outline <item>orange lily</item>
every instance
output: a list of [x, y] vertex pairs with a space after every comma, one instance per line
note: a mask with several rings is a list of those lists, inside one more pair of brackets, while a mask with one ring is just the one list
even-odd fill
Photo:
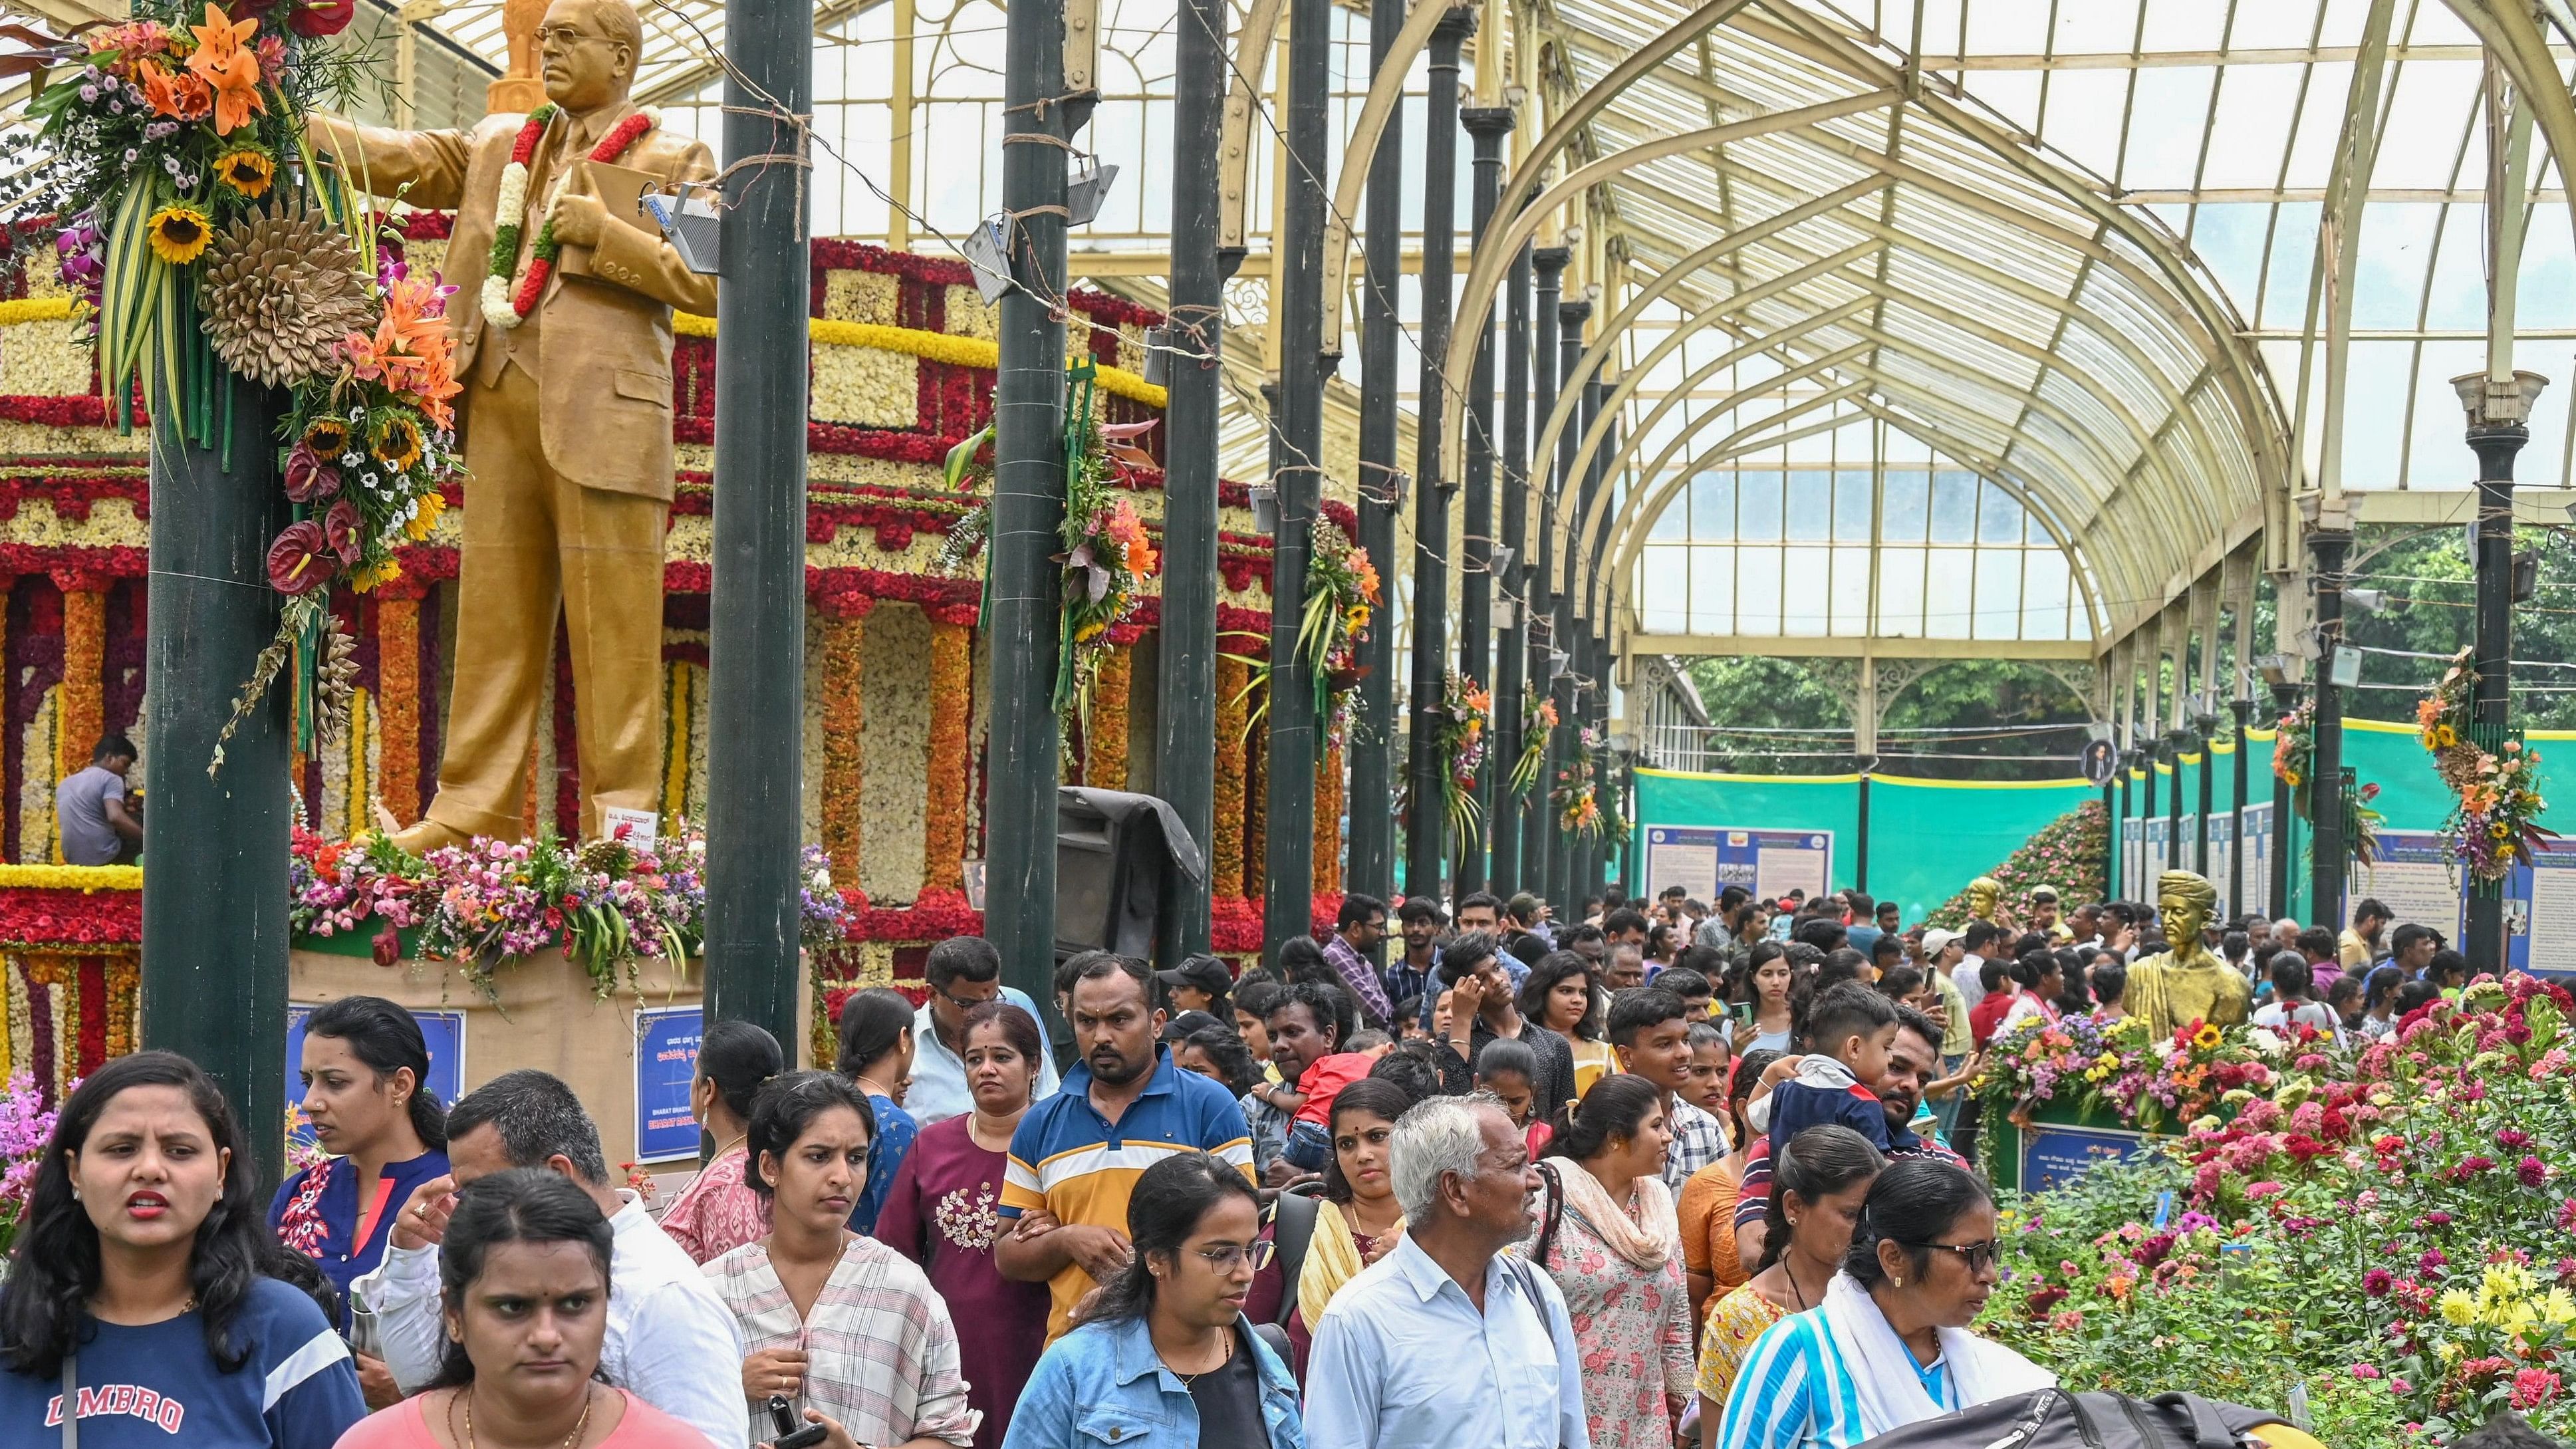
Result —
[[261, 74], [257, 55], [244, 44], [259, 28], [256, 18], [233, 22], [220, 7], [210, 2], [205, 9], [206, 25], [189, 27], [199, 44], [185, 64], [214, 91], [214, 125], [219, 136], [248, 123], [252, 112], [265, 112], [265, 98], [260, 94]]

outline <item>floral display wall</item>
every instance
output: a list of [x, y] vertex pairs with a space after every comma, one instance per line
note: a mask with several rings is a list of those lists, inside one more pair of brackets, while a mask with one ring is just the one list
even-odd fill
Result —
[[[963, 264], [826, 239], [814, 243], [808, 538], [809, 658], [803, 839], [823, 841], [853, 907], [851, 943], [821, 967], [841, 982], [911, 980], [930, 941], [981, 925], [960, 892], [962, 860], [980, 857], [990, 649], [976, 626], [981, 581], [934, 568], [943, 534], [974, 500], [945, 486], [940, 465], [950, 446], [989, 420], [996, 322]], [[72, 299], [42, 250], [0, 303], [0, 859], [43, 868], [59, 860], [51, 790], [105, 729], [142, 736], [149, 489], [144, 435], [119, 433], [95, 389], [87, 349], [73, 339]], [[346, 742], [295, 763], [303, 822], [321, 835], [352, 835], [386, 812], [410, 820], [436, 789], [448, 661], [454, 654], [453, 581], [469, 478], [426, 539], [400, 552], [401, 576], [364, 596], [341, 593], [332, 606], [359, 644], [357, 725]], [[714, 326], [710, 318], [678, 317], [673, 379], [678, 483], [666, 540], [666, 815], [702, 815], [707, 793], [707, 619], [713, 497]], [[48, 990], [85, 1003], [82, 960], [132, 963], [138, 918], [126, 890], [81, 879], [9, 892], [59, 900], [44, 930], [0, 936], [12, 1033], [26, 1020], [31, 1044], [80, 1012], [48, 1014]], [[1152, 642], [1159, 619], [1157, 577], [1135, 619], [1112, 634], [1118, 652], [1089, 722], [1071, 739], [1065, 778], [1152, 791]], [[1262, 733], [1220, 704], [1217, 947], [1237, 956], [1259, 950], [1258, 761]], [[1075, 291], [1071, 345], [1102, 366], [1094, 404], [1102, 424], [1159, 418], [1163, 389], [1144, 380], [1143, 334], [1161, 315], [1112, 295]], [[1244, 486], [1221, 485], [1219, 622], [1228, 650], [1258, 654], [1268, 629], [1269, 540], [1257, 531]], [[559, 631], [554, 685], [542, 713], [523, 823], [572, 833], [580, 798], [570, 661]], [[436, 268], [446, 251], [447, 217], [421, 212], [405, 219], [408, 262]], [[1123, 465], [1118, 480], [1159, 547], [1161, 473]], [[1317, 866], [1318, 916], [1330, 920], [1339, 865], [1327, 855]], [[1325, 507], [1346, 528], [1352, 524], [1346, 498]], [[104, 984], [90, 1015], [112, 1017]], [[1160, 457], [1159, 428], [1138, 443]]]

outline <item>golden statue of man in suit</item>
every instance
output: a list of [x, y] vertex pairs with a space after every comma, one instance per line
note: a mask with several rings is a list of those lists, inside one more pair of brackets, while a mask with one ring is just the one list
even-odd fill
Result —
[[2143, 1019], [2158, 1039], [2196, 1021], [2223, 1027], [2241, 1024], [2251, 1017], [2252, 986], [2238, 970], [2207, 949], [2202, 937], [2216, 906], [2214, 885], [2194, 872], [2176, 870], [2163, 873], [2158, 882], [2158, 905], [2170, 950], [2138, 960], [2129, 970], [2124, 1004], [2130, 1015]]
[[[495, 114], [469, 130], [399, 132], [315, 117], [313, 139], [375, 193], [457, 213], [443, 279], [457, 288], [446, 309], [465, 391], [458, 401], [469, 477], [460, 563], [458, 636], [448, 729], [436, 795], [423, 818], [396, 838], [420, 852], [477, 835], [519, 839], [533, 740], [559, 606], [565, 619], [573, 667], [584, 836], [603, 834], [609, 809], [655, 812], [660, 792], [663, 541], [672, 486], [672, 311], [714, 312], [715, 278], [690, 272], [667, 241], [573, 182], [576, 165], [639, 113], [629, 96], [642, 48], [642, 25], [628, 0], [552, 0], [536, 37], [545, 90], [556, 111], [527, 160], [523, 215], [499, 217], [512, 150], [529, 118]], [[489, 316], [485, 285], [497, 230], [521, 224], [519, 254], [496, 297], [518, 297], [540, 232], [549, 219], [566, 256], [517, 320]], [[616, 165], [648, 174], [665, 190], [714, 174], [705, 145], [649, 125], [614, 157]]]

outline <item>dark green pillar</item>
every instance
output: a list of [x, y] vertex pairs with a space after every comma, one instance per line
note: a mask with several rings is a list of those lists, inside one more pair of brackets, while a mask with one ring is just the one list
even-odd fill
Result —
[[287, 519], [278, 478], [275, 428], [285, 395], [228, 377], [230, 424], [220, 449], [192, 445], [178, 436], [175, 407], [154, 407], [146, 661], [152, 696], [142, 748], [151, 845], [143, 889], [142, 1044], [187, 1055], [217, 1079], [247, 1130], [263, 1185], [279, 1179], [287, 1002], [290, 682], [282, 676], [227, 743], [220, 773], [207, 772], [233, 700], [278, 626], [281, 599], [268, 585], [265, 554]]
[[[1371, 166], [1364, 216], [1358, 502], [1359, 542], [1380, 572], [1387, 597], [1359, 651], [1363, 669], [1347, 756], [1350, 766], [1350, 801], [1390, 801], [1395, 797], [1394, 612], [1399, 418], [1397, 381], [1403, 330], [1396, 311], [1403, 233], [1403, 107], [1390, 113]], [[1395, 823], [1391, 809], [1355, 808], [1350, 811], [1349, 889], [1384, 900], [1393, 894]], [[1385, 63], [1406, 20], [1406, 6], [1390, 0], [1370, 8], [1372, 74]]]
[[1491, 806], [1487, 819], [1491, 854], [1488, 888], [1506, 900], [1522, 887], [1524, 830], [1521, 804], [1510, 796], [1509, 776], [1524, 747], [1524, 702], [1528, 676], [1528, 482], [1527, 471], [1531, 249], [1525, 245], [1516, 253], [1506, 281], [1500, 472], [1501, 541], [1511, 561], [1495, 575], [1501, 605], [1509, 611], [1509, 627], [1498, 631], [1493, 698], [1495, 713], [1494, 743], [1487, 771]]
[[[781, 823], [801, 820], [806, 514], [807, 332], [810, 294], [805, 179], [792, 165], [751, 165], [731, 174], [722, 225], [723, 280], [719, 289], [714, 541], [711, 589], [709, 728], [723, 747], [710, 752], [705, 960], [710, 1015], [752, 1021], [791, 1047], [805, 1038], [796, 1014], [800, 966], [800, 832]], [[811, 108], [811, 0], [731, 0], [727, 8], [724, 150], [728, 166], [794, 147], [768, 108], [801, 114]]]
[[2344, 924], [2342, 905], [2349, 842], [2345, 838], [2342, 781], [2341, 689], [2332, 682], [2331, 672], [2335, 651], [2343, 642], [2342, 611], [2345, 561], [2353, 538], [2349, 531], [2319, 530], [2309, 534], [2315, 591], [2314, 618], [2323, 649], [2316, 663], [2313, 774], [2311, 785], [2311, 875], [2310, 924], [2339, 930]]
[[1411, 648], [1405, 895], [1440, 899], [1446, 846], [1443, 783], [1447, 766], [1437, 740], [1445, 680], [1448, 499], [1441, 445], [1445, 399], [1441, 367], [1449, 346], [1452, 298], [1459, 59], [1463, 40], [1475, 27], [1473, 10], [1455, 9], [1434, 30], [1429, 48], [1422, 224], [1420, 384], [1417, 390], [1417, 435]]
[[[1218, 434], [1221, 403], [1222, 288], [1225, 274], [1217, 253], [1219, 176], [1217, 161], [1226, 70], [1226, 7], [1217, 0], [1179, 0], [1174, 49], [1170, 335], [1177, 354], [1167, 360], [1162, 590], [1157, 659], [1156, 787], [1199, 845], [1203, 859], [1212, 859], [1217, 657]], [[1210, 937], [1209, 889], [1174, 878], [1165, 903], [1159, 945], [1166, 965], [1207, 948]]]
[[[1555, 523], [1556, 473], [1553, 458], [1527, 460], [1534, 475], [1540, 521], [1534, 542], [1537, 554], [1525, 600], [1527, 649], [1529, 656], [1527, 690], [1534, 695], [1553, 695], [1555, 673], [1550, 660], [1562, 646], [1555, 625], [1556, 590], [1552, 578], [1559, 531]], [[1570, 259], [1569, 247], [1537, 248], [1529, 254], [1534, 274], [1530, 355], [1533, 412], [1543, 417], [1555, 407], [1558, 393], [1561, 277]], [[1548, 797], [1552, 784], [1553, 740], [1541, 732], [1542, 767], [1521, 812], [1523, 859], [1520, 888], [1544, 896], [1550, 894], [1557, 843]]]
[[1042, 1003], [1051, 1000], [1056, 879], [1056, 791], [1060, 781], [1061, 726], [1053, 701], [1060, 647], [1061, 571], [1057, 562], [1065, 503], [1064, 431], [1066, 327], [1054, 301], [1066, 275], [1065, 219], [1068, 107], [1062, 103], [1064, 30], [1061, 0], [1020, 0], [1007, 10], [1002, 207], [1016, 216], [1010, 258], [1015, 284], [1001, 301], [994, 420], [996, 432], [986, 629], [993, 642], [986, 801], [988, 853], [985, 934], [1002, 956], [1004, 980]]
[[[1491, 565], [1496, 513], [1494, 492], [1495, 418], [1494, 316], [1489, 308], [1479, 328], [1467, 399], [1468, 415], [1464, 439], [1458, 666], [1461, 675], [1485, 688], [1494, 684]], [[1474, 237], [1481, 244], [1493, 222], [1499, 197], [1502, 140], [1512, 128], [1515, 114], [1507, 107], [1474, 107], [1462, 111], [1459, 119], [1474, 143], [1471, 219]], [[1460, 845], [1454, 889], [1461, 896], [1487, 888], [1494, 752], [1489, 748], [1479, 765], [1472, 791], [1482, 810], [1480, 827]]]

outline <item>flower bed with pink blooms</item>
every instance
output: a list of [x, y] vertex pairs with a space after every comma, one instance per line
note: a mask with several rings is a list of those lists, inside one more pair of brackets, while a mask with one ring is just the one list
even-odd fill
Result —
[[2070, 1185], [2008, 1204], [2006, 1277], [1988, 1306], [1985, 1330], [2055, 1369], [2072, 1386], [2148, 1394], [2181, 1387], [2309, 1418], [2319, 1438], [2336, 1447], [2449, 1443], [2499, 1409], [2515, 1408], [2554, 1436], [2576, 1428], [2576, 1123], [2569, 994], [2556, 984], [2521, 976], [2475, 983], [2458, 1004], [2441, 1002], [2407, 1018], [2396, 1036], [2352, 1052], [2291, 1049], [2287, 1063], [2264, 1065], [2264, 1082], [2227, 1089], [2177, 1137], [2127, 1163], [2095, 1167]]

